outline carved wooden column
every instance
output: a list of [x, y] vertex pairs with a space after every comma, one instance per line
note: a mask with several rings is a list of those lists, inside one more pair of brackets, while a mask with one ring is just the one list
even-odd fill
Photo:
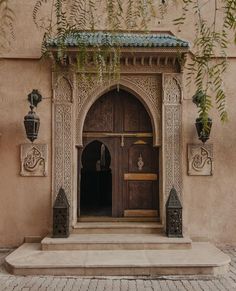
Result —
[[[71, 83], [68, 76], [62, 73], [58, 76], [53, 76], [54, 83], [53, 90], [53, 103], [54, 101], [53, 110], [53, 160], [54, 158], [53, 166], [54, 164], [53, 173], [53, 203], [55, 198], [61, 187], [65, 190], [69, 204], [72, 206], [73, 176], [73, 117], [72, 110], [73, 92]], [[70, 217], [71, 219], [71, 212]]]
[[180, 201], [182, 198], [182, 154], [182, 109], [181, 103], [182, 95], [182, 84], [181, 82], [182, 78], [182, 74], [163, 74], [163, 117], [162, 115], [163, 129], [162, 141], [163, 147], [163, 185], [164, 201], [163, 205], [165, 205], [169, 194], [173, 186], [179, 194]]

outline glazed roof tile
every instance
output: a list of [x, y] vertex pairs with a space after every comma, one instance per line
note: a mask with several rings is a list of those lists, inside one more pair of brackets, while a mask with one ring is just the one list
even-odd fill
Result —
[[58, 46], [62, 42], [65, 46], [69, 47], [86, 46], [90, 47], [107, 46], [133, 47], [148, 47], [152, 48], [159, 47], [180, 47], [187, 48], [189, 47], [189, 43], [174, 36], [170, 34], [152, 33], [132, 33], [122, 32], [118, 33], [104, 32], [72, 32], [61, 38], [48, 39], [47, 44], [49, 46]]

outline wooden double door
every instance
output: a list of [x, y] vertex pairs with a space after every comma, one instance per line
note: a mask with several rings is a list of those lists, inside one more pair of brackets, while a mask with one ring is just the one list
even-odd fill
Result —
[[138, 99], [128, 92], [121, 90], [118, 92], [113, 90], [99, 98], [92, 106], [87, 115], [84, 126], [83, 137], [83, 147], [80, 152], [79, 159], [79, 180], [78, 203], [79, 213], [83, 214], [100, 215], [110, 215], [114, 217], [131, 216], [158, 216], [159, 202], [159, 175], [158, 171], [159, 159], [159, 149], [153, 147], [152, 128], [150, 117], [143, 105]]

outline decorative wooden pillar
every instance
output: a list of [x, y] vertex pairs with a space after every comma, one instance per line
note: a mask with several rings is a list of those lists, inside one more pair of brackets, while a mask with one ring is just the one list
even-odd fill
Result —
[[166, 233], [168, 237], [183, 237], [182, 232], [182, 206], [175, 188], [171, 188], [170, 194], [166, 204]]
[[60, 188], [59, 192], [56, 198], [53, 208], [53, 238], [65, 238], [69, 236], [69, 203], [67, 197], [63, 188]]

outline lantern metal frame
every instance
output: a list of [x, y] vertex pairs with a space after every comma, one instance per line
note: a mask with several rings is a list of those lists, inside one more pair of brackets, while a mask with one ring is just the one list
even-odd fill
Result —
[[69, 235], [69, 210], [70, 206], [67, 197], [63, 188], [61, 187], [54, 203], [53, 210], [53, 230], [52, 237], [55, 238], [67, 238]]
[[26, 116], [24, 118], [24, 125], [26, 133], [28, 139], [32, 142], [37, 139], [40, 125], [40, 119], [39, 117], [34, 110], [37, 106], [42, 100], [42, 97], [38, 90], [34, 89], [33, 90], [29, 95], [28, 93], [28, 100], [30, 104], [30, 110]]
[[179, 238], [183, 237], [182, 215], [182, 206], [178, 196], [177, 192], [174, 187], [173, 187], [170, 192], [168, 199], [166, 203], [166, 235], [169, 237], [174, 237]]

